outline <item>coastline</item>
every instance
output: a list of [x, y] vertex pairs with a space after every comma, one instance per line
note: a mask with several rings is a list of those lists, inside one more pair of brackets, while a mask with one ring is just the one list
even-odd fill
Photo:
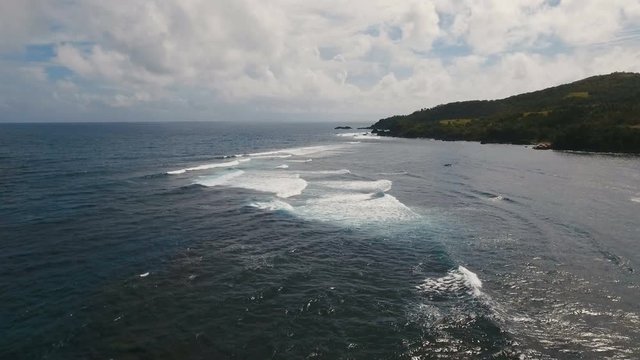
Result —
[[619, 156], [640, 157], [640, 152], [625, 152], [603, 151], [595, 151], [579, 149], [570, 149], [554, 148], [552, 143], [549, 148], [541, 149], [534, 149], [534, 147], [542, 143], [524, 143], [502, 142], [491, 142], [476, 140], [427, 137], [400, 136], [386, 132], [383, 133], [371, 133], [369, 134], [387, 138], [412, 139], [421, 140], [430, 140], [448, 142], [463, 142], [478, 143], [482, 145], [489, 145], [493, 144], [498, 145], [502, 145], [523, 146], [532, 150], [545, 151], [550, 151], [580, 155], [600, 155]]

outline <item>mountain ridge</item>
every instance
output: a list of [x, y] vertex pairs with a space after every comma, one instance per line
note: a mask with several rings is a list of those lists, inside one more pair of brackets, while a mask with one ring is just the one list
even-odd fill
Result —
[[397, 115], [381, 119], [370, 127], [379, 135], [415, 138], [430, 138], [442, 140], [462, 140], [495, 143], [528, 144], [549, 143], [552, 149], [609, 152], [640, 153], [640, 73], [617, 72], [611, 74], [594, 76], [570, 83], [496, 100], [478, 100], [454, 102], [416, 111], [408, 115]]

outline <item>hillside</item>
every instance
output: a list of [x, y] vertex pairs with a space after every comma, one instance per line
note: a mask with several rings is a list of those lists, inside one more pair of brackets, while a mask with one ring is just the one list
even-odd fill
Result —
[[382, 135], [429, 138], [444, 140], [464, 140], [494, 143], [531, 144], [545, 142], [551, 144], [553, 149], [614, 152], [640, 153], [640, 73], [614, 73], [609, 75], [595, 76], [572, 83], [498, 100], [455, 102], [417, 111], [409, 115], [398, 115], [379, 120], [371, 128]]

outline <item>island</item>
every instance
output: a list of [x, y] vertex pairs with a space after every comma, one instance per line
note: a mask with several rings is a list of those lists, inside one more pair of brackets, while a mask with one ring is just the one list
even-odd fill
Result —
[[372, 132], [382, 136], [389, 136], [413, 138], [428, 138], [451, 141], [461, 140], [485, 143], [501, 143], [535, 145], [535, 149], [548, 149], [599, 152], [640, 153], [640, 73], [616, 73], [591, 77], [576, 82], [497, 100], [480, 100], [449, 103], [419, 110], [407, 115], [397, 115], [382, 119], [371, 126]]
[[353, 128], [350, 126], [338, 126], [333, 129], [337, 130], [350, 130]]

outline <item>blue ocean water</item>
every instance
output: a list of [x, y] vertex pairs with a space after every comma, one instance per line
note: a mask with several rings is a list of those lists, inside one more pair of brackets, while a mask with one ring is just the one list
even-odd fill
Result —
[[275, 359], [568, 358], [636, 358], [640, 356], [640, 243], [640, 161], [639, 157], [536, 151], [520, 146], [382, 138], [333, 130], [332, 124], [151, 123], [147, 124], [0, 124], [0, 358], [51, 359], [89, 358], [122, 359]]

